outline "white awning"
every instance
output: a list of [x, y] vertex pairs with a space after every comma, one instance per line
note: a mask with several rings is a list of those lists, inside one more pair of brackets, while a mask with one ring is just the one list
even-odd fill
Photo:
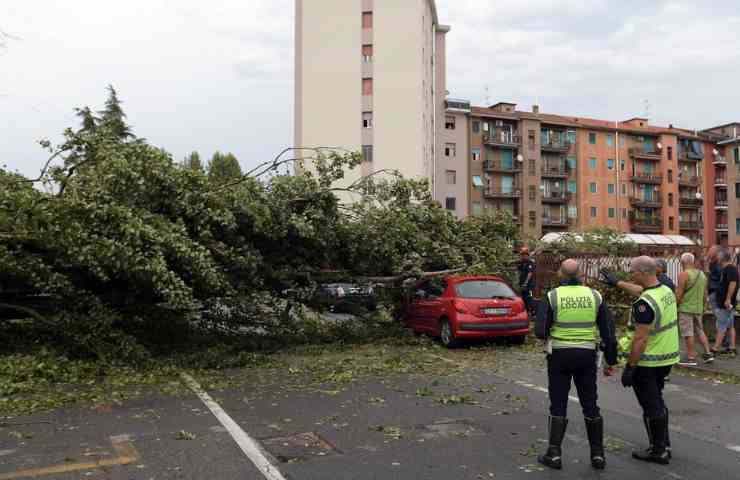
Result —
[[[631, 241], [639, 245], [683, 246], [694, 246], [697, 244], [692, 240], [682, 235], [657, 235], [635, 234], [623, 234], [624, 241]], [[567, 232], [552, 232], [543, 236], [541, 240], [546, 243], [553, 243], [558, 241], [568, 234]], [[572, 235], [577, 241], [583, 238], [577, 233]]]

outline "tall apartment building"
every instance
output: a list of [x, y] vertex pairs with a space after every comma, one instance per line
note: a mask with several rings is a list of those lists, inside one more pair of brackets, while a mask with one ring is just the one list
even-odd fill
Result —
[[[456, 100], [448, 102], [447, 119], [454, 119], [454, 126], [468, 124], [467, 140], [456, 134], [458, 140], [445, 145], [445, 153], [453, 151], [458, 159], [462, 148], [467, 148], [467, 161], [458, 162], [460, 172], [468, 171], [465, 190], [447, 191], [444, 204], [450, 207], [466, 202], [472, 215], [491, 208], [510, 211], [521, 227], [524, 234], [535, 238], [552, 231], [583, 230], [598, 226], [607, 226], [626, 233], [682, 235], [702, 243], [726, 242], [740, 244], [740, 221], [736, 220], [730, 233], [729, 219], [737, 219], [740, 208], [740, 201], [728, 202], [728, 185], [735, 187], [735, 196], [740, 199], [740, 146], [740, 123], [700, 132], [650, 125], [648, 119], [638, 118], [618, 122], [540, 113], [536, 106], [529, 112], [519, 111], [514, 103], [501, 103], [481, 109]], [[730, 149], [738, 162], [734, 168], [726, 168]]]
[[436, 165], [437, 151], [442, 142], [437, 133], [443, 128], [445, 99], [445, 36], [450, 27], [440, 25], [434, 0], [296, 0], [295, 71], [295, 147], [333, 146], [364, 153], [362, 167], [348, 173], [343, 183], [349, 184], [372, 172], [386, 169], [397, 170], [407, 178], [428, 178], [437, 186], [437, 174], [447, 169]]

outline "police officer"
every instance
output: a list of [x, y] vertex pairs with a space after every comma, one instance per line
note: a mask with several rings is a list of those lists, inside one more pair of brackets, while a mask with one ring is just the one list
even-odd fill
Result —
[[650, 444], [646, 450], [633, 452], [633, 457], [640, 460], [667, 465], [671, 457], [668, 429], [668, 410], [663, 397], [664, 382], [673, 365], [679, 361], [679, 341], [676, 297], [669, 287], [660, 283], [656, 275], [657, 267], [655, 260], [647, 255], [631, 260], [630, 271], [633, 281], [643, 288], [641, 295], [633, 304], [632, 313], [635, 329], [629, 357], [622, 376], [622, 383], [625, 388], [633, 387], [636, 396], [643, 410], [643, 417]]
[[538, 338], [547, 340], [548, 379], [550, 402], [549, 433], [549, 446], [546, 453], [538, 458], [539, 462], [554, 469], [562, 469], [561, 447], [568, 422], [567, 417], [568, 396], [572, 379], [575, 383], [585, 420], [591, 452], [591, 464], [596, 469], [604, 469], [606, 464], [603, 443], [604, 422], [597, 404], [597, 339], [600, 334], [607, 365], [604, 369], [605, 375], [612, 375], [617, 359], [614, 326], [606, 306], [599, 292], [581, 285], [577, 262], [571, 258], [563, 262], [559, 271], [560, 286], [550, 291], [540, 304], [536, 324], [536, 334]]
[[520, 261], [517, 266], [517, 268], [519, 275], [519, 284], [521, 291], [521, 296], [529, 313], [534, 315], [534, 301], [532, 295], [535, 285], [535, 280], [536, 264], [530, 257], [530, 253], [528, 247], [522, 247], [520, 251]]

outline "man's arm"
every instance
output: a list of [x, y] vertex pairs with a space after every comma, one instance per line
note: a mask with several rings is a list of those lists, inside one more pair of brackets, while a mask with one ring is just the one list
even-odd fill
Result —
[[552, 321], [553, 313], [549, 303], [549, 296], [545, 295], [543, 299], [539, 304], [535, 322], [535, 336], [539, 339], [546, 340], [549, 336]]
[[676, 294], [677, 304], [680, 305], [682, 301], [685, 292], [685, 288], [687, 284], [688, 280], [688, 272], [684, 272], [679, 273], [678, 281], [678, 285], [676, 289]]
[[630, 282], [624, 281], [618, 281], [616, 285], [619, 288], [635, 296], [640, 296], [644, 289], [639, 285]]
[[608, 308], [605, 302], [602, 301], [597, 314], [597, 323], [602, 341], [604, 354], [606, 362], [608, 365], [612, 366], [617, 364], [617, 342], [613, 318], [612, 312]]
[[633, 339], [631, 352], [628, 361], [628, 365], [633, 367], [637, 365], [646, 348], [650, 332], [651, 326], [646, 324], [637, 324]]
[[527, 266], [528, 273], [524, 281], [522, 286], [528, 286], [533, 276], [535, 271], [535, 267], [534, 263], [529, 263]]
[[732, 297], [734, 292], [735, 294], [735, 289], [737, 285], [737, 281], [733, 281], [729, 283], [728, 287], [725, 302], [724, 300], [724, 305], [726, 309], [731, 309], [732, 307]]

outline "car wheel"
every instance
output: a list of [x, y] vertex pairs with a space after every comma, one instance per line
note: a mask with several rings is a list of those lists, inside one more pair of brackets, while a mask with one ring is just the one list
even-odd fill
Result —
[[517, 336], [511, 337], [509, 338], [509, 342], [513, 345], [524, 345], [526, 341], [526, 335], [519, 335], [521, 336]]
[[456, 348], [459, 344], [459, 340], [455, 339], [453, 330], [449, 320], [443, 319], [440, 324], [440, 337], [442, 344], [446, 347], [451, 349]]

